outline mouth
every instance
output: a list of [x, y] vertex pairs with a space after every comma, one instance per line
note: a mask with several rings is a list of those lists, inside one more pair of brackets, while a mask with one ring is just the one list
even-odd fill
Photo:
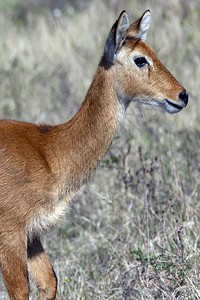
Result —
[[166, 99], [165, 100], [166, 102], [174, 107], [174, 108], [181, 109], [185, 107], [185, 104], [183, 103], [178, 103], [172, 100]]
[[140, 103], [144, 103], [145, 104], [155, 106], [155, 107], [159, 107], [165, 111], [171, 114], [177, 113], [181, 111], [186, 105], [182, 101], [180, 102], [174, 101], [170, 99], [165, 98], [163, 99], [158, 99], [160, 100], [154, 99], [149, 100], [141, 99], [137, 99]]
[[170, 113], [176, 113], [182, 110], [185, 106], [185, 104], [181, 102], [179, 103], [178, 103], [174, 101], [169, 99], [165, 99], [166, 105], [166, 110]]

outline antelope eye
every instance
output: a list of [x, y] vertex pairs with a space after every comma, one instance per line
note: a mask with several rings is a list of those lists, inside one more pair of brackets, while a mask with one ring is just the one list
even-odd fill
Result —
[[147, 63], [148, 65], [147, 59], [146, 61], [145, 57], [139, 57], [134, 60], [134, 61], [136, 65], [140, 68], [144, 67]]

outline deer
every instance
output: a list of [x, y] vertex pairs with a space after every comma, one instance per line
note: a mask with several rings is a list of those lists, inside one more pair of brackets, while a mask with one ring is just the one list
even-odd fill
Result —
[[0, 266], [3, 279], [11, 300], [25, 300], [29, 298], [29, 274], [33, 279], [39, 291], [39, 300], [52, 300], [56, 298], [57, 286], [56, 275], [41, 242], [41, 237], [58, 225], [65, 217], [70, 201], [84, 188], [110, 146], [123, 119], [130, 102], [139, 102], [158, 107], [171, 114], [180, 112], [188, 104], [188, 93], [160, 61], [152, 48], [145, 43], [146, 38], [150, 23], [150, 10], [146, 10], [138, 20], [129, 25], [128, 13], [124, 9], [111, 29], [105, 44], [104, 50], [92, 82], [81, 106], [72, 119], [62, 124], [56, 125], [36, 124], [11, 120], [0, 120]]

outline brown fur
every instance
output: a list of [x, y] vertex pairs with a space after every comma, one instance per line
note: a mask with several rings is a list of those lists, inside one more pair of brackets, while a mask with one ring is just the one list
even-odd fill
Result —
[[[86, 183], [106, 152], [114, 137], [123, 113], [131, 99], [144, 99], [148, 102], [155, 98], [160, 103], [166, 98], [179, 102], [177, 95], [183, 91], [182, 87], [158, 59], [154, 51], [142, 41], [133, 37], [138, 33], [132, 32], [130, 28], [127, 35], [129, 35], [122, 47], [118, 51], [117, 60], [115, 64], [110, 63], [104, 54], [85, 99], [78, 112], [69, 122], [56, 126], [31, 124], [22, 122], [1, 120], [0, 125], [0, 262], [2, 274], [11, 300], [24, 300], [28, 298], [29, 293], [28, 272], [32, 275], [40, 291], [40, 299], [55, 299], [57, 282], [55, 274], [40, 241], [40, 236], [58, 224], [65, 214], [69, 202]], [[131, 65], [128, 56], [138, 54], [151, 58], [153, 65], [147, 67], [143, 70]], [[140, 29], [141, 18], [132, 27], [136, 31]], [[120, 28], [120, 17], [116, 26]], [[113, 42], [111, 37], [109, 43]]]

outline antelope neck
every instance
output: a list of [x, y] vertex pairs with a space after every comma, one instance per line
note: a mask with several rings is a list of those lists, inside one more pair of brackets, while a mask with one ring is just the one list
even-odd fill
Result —
[[85, 98], [78, 112], [70, 121], [59, 126], [59, 149], [57, 149], [60, 159], [59, 168], [62, 175], [64, 174], [70, 186], [79, 188], [86, 183], [88, 179], [97, 166], [109, 147], [115, 135], [120, 119], [120, 105], [115, 92], [112, 75], [110, 71], [103, 68], [104, 67], [99, 67], [92, 83]]

